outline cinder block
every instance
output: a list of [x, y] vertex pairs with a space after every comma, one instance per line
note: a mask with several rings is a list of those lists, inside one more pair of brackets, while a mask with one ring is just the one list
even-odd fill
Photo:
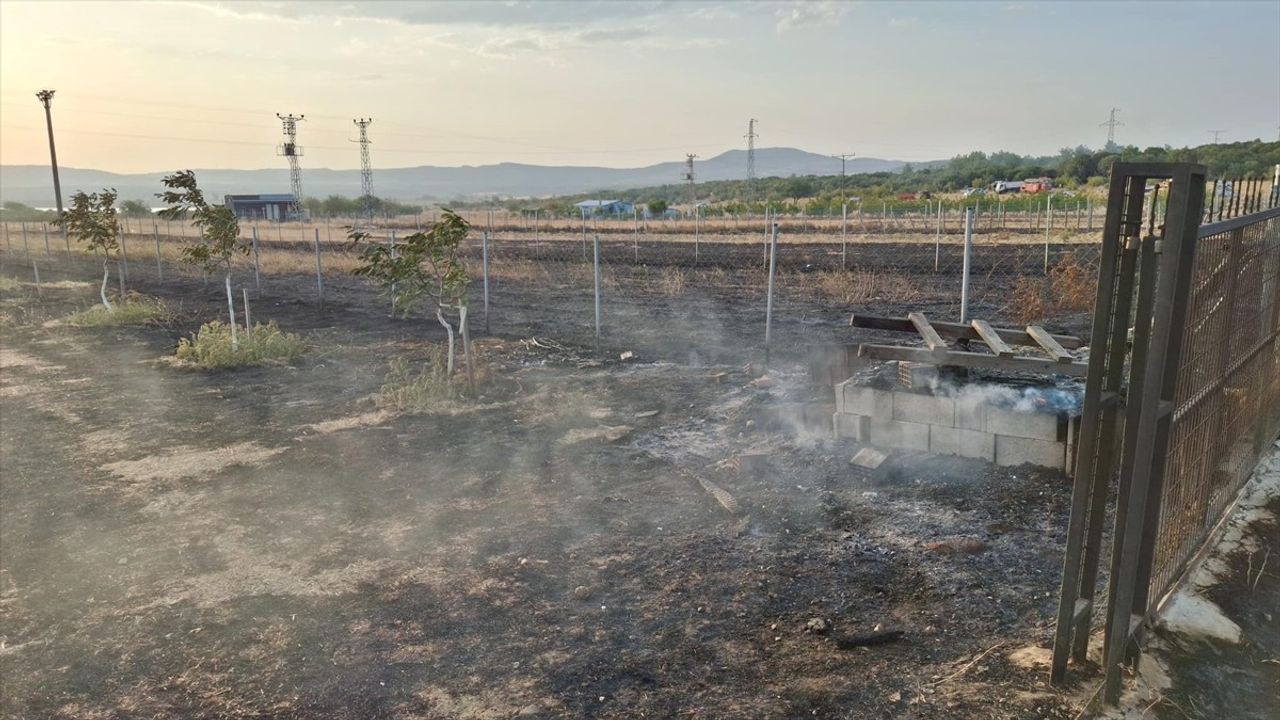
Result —
[[893, 396], [893, 420], [954, 427], [955, 403], [952, 398], [924, 394], [904, 392], [896, 392]]
[[985, 431], [988, 403], [983, 399], [977, 396], [960, 396], [955, 399], [955, 416], [954, 427], [970, 430]]
[[1002, 435], [995, 435], [995, 463], [1004, 466], [1014, 466], [1027, 463], [1060, 470], [1065, 468], [1065, 443]]
[[870, 420], [870, 442], [874, 445], [904, 449], [928, 451], [929, 447], [929, 428], [927, 424], [890, 420], [872, 416]]
[[880, 472], [888, 459], [888, 455], [873, 448], [867, 447], [860, 450], [851, 460], [851, 465], [855, 476], [865, 479], [871, 479], [884, 473]]
[[930, 429], [929, 450], [934, 453], [984, 459], [990, 461], [995, 460], [995, 435], [981, 431], [932, 425]]
[[902, 361], [898, 362], [899, 382], [905, 387], [911, 389], [926, 389], [936, 386], [940, 381], [940, 372], [936, 365], [925, 363]]
[[866, 443], [870, 442], [870, 418], [862, 415], [839, 413], [834, 413], [833, 418], [833, 425], [835, 437]]
[[1059, 417], [1055, 414], [1032, 412], [1028, 413], [988, 407], [986, 411], [985, 430], [993, 434], [1058, 442], [1061, 438], [1059, 434]]
[[841, 385], [844, 398], [844, 412], [848, 414], [854, 414], [885, 418], [891, 418], [893, 410], [893, 392], [853, 384], [847, 381]]

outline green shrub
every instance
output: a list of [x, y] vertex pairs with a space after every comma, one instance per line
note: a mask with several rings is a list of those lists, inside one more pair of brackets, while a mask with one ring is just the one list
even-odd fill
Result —
[[304, 350], [304, 341], [299, 334], [282, 332], [275, 321], [265, 324], [258, 323], [250, 330], [241, 330], [238, 334], [238, 347], [233, 350], [231, 340], [231, 330], [229, 325], [220, 321], [212, 321], [203, 325], [191, 338], [182, 338], [179, 342], [176, 355], [178, 360], [209, 369], [227, 368], [259, 364], [292, 364], [300, 358]]
[[0, 276], [0, 291], [10, 291], [18, 289], [21, 285], [20, 281], [8, 276]]
[[123, 300], [116, 303], [113, 310], [103, 305], [96, 305], [73, 315], [66, 321], [71, 325], [81, 327], [116, 326], [142, 324], [152, 321], [162, 320], [170, 314], [162, 301], [156, 298], [135, 294], [129, 294]]
[[426, 412], [454, 399], [455, 392], [447, 371], [447, 355], [443, 348], [432, 346], [427, 364], [420, 371], [414, 372], [407, 360], [400, 358], [391, 361], [388, 375], [375, 399], [377, 406], [409, 413]]

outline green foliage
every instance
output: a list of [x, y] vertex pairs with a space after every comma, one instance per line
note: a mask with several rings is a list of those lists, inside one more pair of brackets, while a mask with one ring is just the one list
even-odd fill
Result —
[[89, 252], [103, 251], [108, 257], [118, 251], [119, 226], [115, 204], [117, 194], [114, 189], [105, 189], [100, 192], [88, 194], [78, 190], [71, 198], [71, 205], [56, 222], [73, 238], [85, 244]]
[[17, 280], [7, 275], [0, 276], [0, 291], [10, 291], [18, 289], [21, 287], [21, 283]]
[[130, 293], [124, 300], [118, 302], [110, 309], [102, 305], [97, 305], [72, 315], [66, 322], [72, 326], [83, 327], [116, 326], [142, 324], [154, 321], [161, 321], [168, 317], [169, 311], [162, 301], [157, 298]]
[[647, 207], [650, 214], [659, 216], [665, 213], [669, 206], [669, 203], [663, 199], [659, 198], [653, 200], [648, 203]]
[[306, 345], [299, 334], [282, 332], [274, 320], [266, 324], [256, 323], [252, 329], [246, 329], [239, 334], [238, 346], [233, 350], [231, 339], [231, 326], [220, 321], [212, 321], [203, 325], [192, 337], [180, 339], [176, 354], [178, 360], [208, 369], [218, 369], [261, 364], [293, 364], [302, 356]]
[[424, 367], [418, 372], [413, 372], [410, 363], [402, 357], [391, 361], [389, 371], [375, 399], [376, 404], [381, 407], [409, 413], [425, 412], [435, 408], [455, 397], [455, 391], [447, 370], [447, 357], [444, 349], [434, 345], [430, 347], [431, 355]]
[[0, 221], [7, 222], [57, 222], [57, 211], [41, 211], [23, 203], [12, 201], [6, 201], [0, 209]]
[[[438, 307], [456, 307], [464, 303], [469, 279], [459, 254], [460, 246], [470, 231], [469, 223], [451, 210], [444, 209], [439, 220], [431, 224], [427, 230], [409, 235], [398, 242], [394, 250], [386, 244], [377, 243], [366, 246], [360, 256], [360, 265], [353, 271], [355, 275], [372, 279], [392, 294], [396, 307], [407, 314], [423, 296], [431, 298]], [[348, 236], [356, 243], [369, 238], [368, 233], [353, 231]]]
[[[315, 216], [335, 217], [339, 216], [352, 217], [364, 216], [365, 211], [362, 197], [348, 197], [334, 194], [322, 199], [311, 197], [304, 199], [303, 206]], [[374, 216], [391, 216], [417, 214], [422, 211], [421, 206], [402, 203], [375, 197], [372, 203]]]
[[181, 250], [182, 260], [209, 273], [221, 268], [229, 273], [232, 259], [235, 254], [247, 255], [250, 251], [250, 244], [240, 238], [238, 220], [228, 207], [207, 204], [192, 171], [184, 170], [165, 177], [162, 182], [169, 190], [156, 195], [168, 206], [159, 212], [160, 217], [166, 219], [189, 219], [200, 231], [194, 239]]
[[149, 206], [142, 201], [138, 200], [127, 200], [120, 204], [120, 214], [125, 217], [133, 218], [148, 217], [152, 217], [152, 212]]

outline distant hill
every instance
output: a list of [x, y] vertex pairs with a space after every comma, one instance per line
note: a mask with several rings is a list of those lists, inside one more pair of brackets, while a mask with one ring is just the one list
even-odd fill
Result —
[[[381, 198], [404, 201], [495, 196], [537, 197], [642, 187], [681, 182], [685, 164], [677, 161], [626, 169], [583, 166], [546, 166], [515, 163], [453, 167], [425, 166], [402, 168], [373, 169], [375, 190]], [[161, 188], [162, 173], [120, 174], [97, 170], [62, 167], [61, 181], [65, 197], [78, 190], [92, 191], [114, 186], [121, 199], [151, 200]], [[205, 192], [213, 198], [235, 193], [272, 193], [289, 191], [288, 171], [282, 168], [250, 170], [196, 169], [196, 173]], [[792, 148], [762, 148], [756, 150], [756, 173], [759, 177], [839, 174], [840, 160]], [[55, 205], [49, 168], [42, 165], [0, 165], [0, 201], [16, 201], [41, 208]], [[303, 169], [303, 185], [306, 196], [319, 197], [335, 194], [351, 197], [360, 194], [359, 170]], [[694, 163], [697, 181], [742, 179], [746, 174], [746, 150], [733, 150]], [[906, 163], [899, 161], [855, 157], [846, 164], [848, 174], [899, 171]], [[913, 164], [918, 167], [944, 163]]]

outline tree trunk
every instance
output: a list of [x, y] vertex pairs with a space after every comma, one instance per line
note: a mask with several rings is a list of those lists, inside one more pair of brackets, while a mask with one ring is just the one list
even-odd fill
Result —
[[238, 345], [237, 328], [231, 283], [230, 270], [225, 274], [225, 286], [228, 305], [231, 339], [231, 345], [233, 352], [238, 350]]
[[451, 380], [454, 370], [455, 348], [454, 331], [452, 326], [448, 323], [443, 314], [442, 307], [438, 305], [436, 315], [439, 322], [446, 330], [448, 337], [447, 366], [447, 374]]
[[103, 269], [104, 267], [104, 273], [102, 283], [100, 289], [100, 295], [102, 302], [109, 312], [114, 312], [114, 307], [110, 302], [106, 294], [106, 290], [109, 278], [109, 261], [104, 260]]

